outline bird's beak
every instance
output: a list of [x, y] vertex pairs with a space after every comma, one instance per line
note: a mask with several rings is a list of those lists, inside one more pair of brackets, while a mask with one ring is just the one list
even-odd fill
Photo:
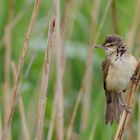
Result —
[[100, 48], [105, 49], [104, 45], [98, 45], [100, 46], [95, 46], [95, 48]]

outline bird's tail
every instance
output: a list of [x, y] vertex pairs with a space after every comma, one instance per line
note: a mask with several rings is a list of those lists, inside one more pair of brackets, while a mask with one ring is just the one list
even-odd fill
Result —
[[[120, 119], [120, 115], [121, 115], [123, 110], [122, 106], [123, 102], [122, 94], [120, 93], [121, 94], [116, 93], [113, 93], [109, 94], [110, 102], [109, 100], [109, 103], [107, 98], [106, 111], [105, 118], [106, 124], [109, 123], [111, 123], [112, 125], [113, 121], [116, 121], [118, 124]], [[106, 97], [108, 98], [108, 96]]]

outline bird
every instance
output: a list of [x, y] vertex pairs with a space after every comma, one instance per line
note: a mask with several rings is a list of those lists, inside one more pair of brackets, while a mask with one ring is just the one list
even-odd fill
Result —
[[136, 80], [134, 76], [134, 73], [136, 69], [138, 62], [134, 56], [130, 53], [129, 49], [122, 38], [119, 35], [115, 34], [111, 34], [106, 37], [104, 42], [102, 45], [96, 46], [94, 47], [97, 48], [101, 48], [105, 50], [106, 54], [107, 54], [105, 59], [102, 63], [103, 83], [106, 99], [106, 103], [105, 122], [106, 124], [110, 123], [112, 125], [113, 122], [119, 123], [120, 119], [121, 116], [124, 109], [128, 112], [131, 112], [131, 107], [124, 103], [123, 94], [130, 90], [131, 80]]

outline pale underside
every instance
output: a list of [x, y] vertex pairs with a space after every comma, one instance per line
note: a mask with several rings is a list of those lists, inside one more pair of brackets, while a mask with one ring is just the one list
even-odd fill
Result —
[[130, 85], [130, 80], [133, 75], [134, 72], [136, 67], [137, 63], [136, 59], [132, 56], [127, 54], [125, 54], [121, 57], [117, 58], [117, 61], [116, 59], [116, 55], [111, 56], [110, 61], [111, 59], [111, 64], [109, 66], [108, 75], [107, 73], [106, 82], [106, 88], [110, 90], [111, 91], [116, 91], [116, 93], [121, 92], [128, 89]]

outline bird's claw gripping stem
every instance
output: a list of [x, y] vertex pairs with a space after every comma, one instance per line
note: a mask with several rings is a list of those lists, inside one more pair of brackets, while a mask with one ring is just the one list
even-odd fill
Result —
[[121, 106], [123, 107], [123, 109], [128, 113], [132, 113], [132, 107], [125, 104]]

